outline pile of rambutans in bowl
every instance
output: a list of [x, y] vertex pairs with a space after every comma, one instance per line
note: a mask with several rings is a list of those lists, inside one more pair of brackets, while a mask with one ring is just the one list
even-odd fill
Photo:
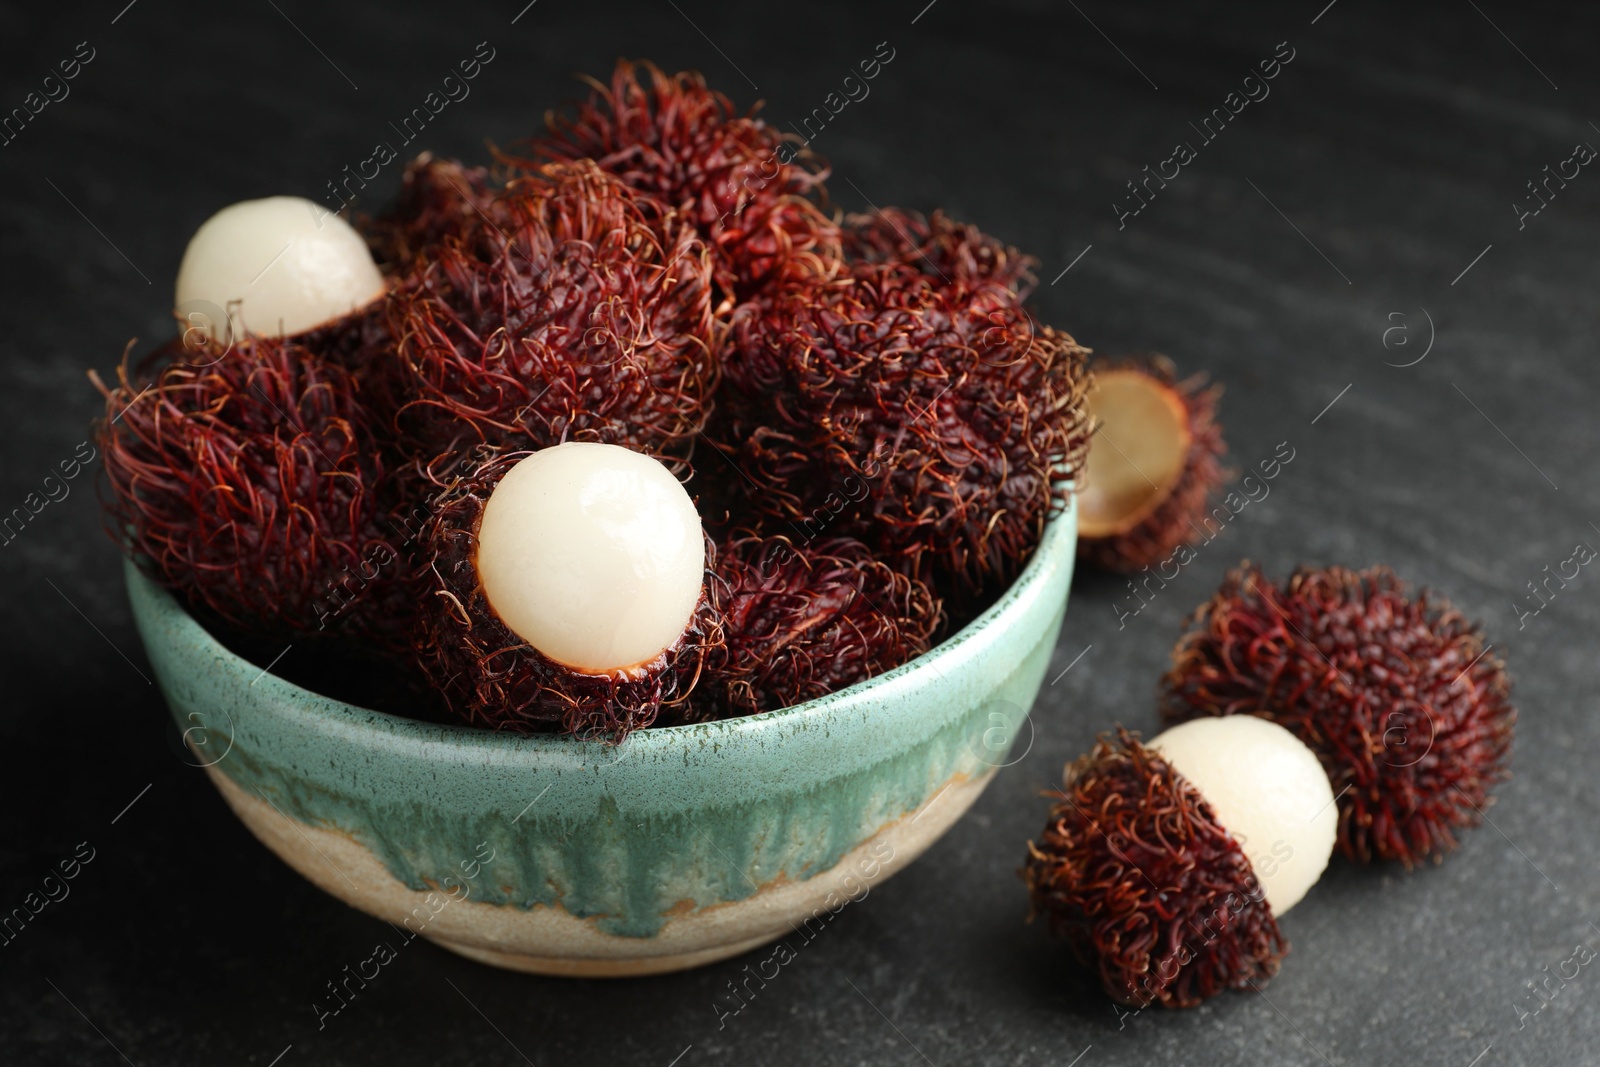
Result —
[[729, 956], [826, 919], [937, 840], [988, 784], [1037, 692], [1064, 614], [1077, 533], [1071, 493], [1088, 444], [1086, 349], [1029, 314], [1030, 259], [966, 223], [892, 209], [845, 217], [827, 205], [824, 166], [798, 143], [688, 75], [622, 62], [606, 85], [483, 168], [422, 155], [407, 167], [399, 200], [387, 213], [352, 221], [296, 197], [249, 201], [221, 210], [194, 235], [177, 276], [178, 339], [120, 367], [98, 427], [108, 528], [128, 553], [127, 580], [139, 628], [187, 752], [255, 835], [320, 888], [406, 931], [486, 962], [549, 974], [620, 975], [670, 971]]

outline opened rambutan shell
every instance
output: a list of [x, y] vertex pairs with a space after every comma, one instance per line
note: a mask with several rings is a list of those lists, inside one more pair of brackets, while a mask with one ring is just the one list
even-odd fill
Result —
[[934, 583], [949, 596], [967, 597], [1010, 581], [1026, 562], [1048, 519], [1062, 508], [1087, 444], [1085, 350], [1064, 333], [1039, 326], [1004, 287], [947, 285], [904, 265], [856, 264], [850, 273], [822, 286], [792, 286], [739, 309], [727, 362], [719, 434], [745, 476], [732, 484], [750, 489], [748, 505], [806, 538], [828, 531], [860, 539], [898, 570]]
[[1199, 792], [1134, 735], [1120, 730], [1116, 738], [1102, 737], [1092, 751], [1067, 767], [1061, 792], [1039, 841], [1031, 842], [1023, 875], [1030, 891], [1033, 914], [1045, 916], [1053, 932], [1066, 936], [1082, 958], [1097, 968], [1104, 989], [1117, 1002], [1138, 1006], [1190, 1007], [1224, 989], [1244, 989], [1275, 974], [1288, 948], [1255, 874], [1239, 843], [1221, 826]]
[[227, 348], [197, 352], [174, 343], [164, 354], [174, 359], [147, 380], [123, 362], [113, 389], [97, 382], [105, 396], [106, 413], [95, 429], [104, 464], [101, 491], [111, 533], [156, 579], [240, 627], [256, 633], [302, 637], [337, 631], [358, 633], [384, 645], [396, 645], [408, 623], [407, 599], [396, 592], [404, 569], [398, 548], [384, 532], [386, 473], [368, 429], [368, 416], [352, 374], [336, 364], [319, 359], [292, 340], [246, 337]]
[[[394, 357], [394, 342], [390, 330], [386, 296], [347, 316], [289, 338], [297, 346], [325, 362], [339, 365], [351, 373], [358, 382], [364, 406], [375, 424], [381, 421], [377, 414], [382, 408], [377, 390], [384, 375], [389, 373]], [[380, 426], [374, 425], [373, 430], [381, 430]]]
[[1169, 560], [1178, 549], [1204, 535], [1201, 525], [1209, 500], [1225, 477], [1221, 461], [1226, 449], [1215, 414], [1222, 389], [1199, 374], [1179, 381], [1173, 363], [1161, 355], [1141, 355], [1096, 363], [1088, 403], [1095, 425], [1079, 495], [1079, 557], [1098, 567], [1127, 574]]
[[[827, 168], [804, 148], [804, 138], [776, 130], [751, 113], [739, 114], [725, 95], [709, 89], [699, 73], [667, 74], [651, 64], [621, 60], [614, 70], [609, 86], [589, 78], [593, 91], [571, 117], [549, 115], [547, 132], [528, 146], [534, 162], [591, 159], [632, 187], [687, 215], [711, 248], [719, 286], [732, 301], [743, 300], [777, 278], [826, 277], [838, 268], [839, 228], [807, 198], [821, 192]], [[530, 160], [508, 157], [509, 163], [526, 165]]]
[[1410, 867], [1428, 857], [1436, 860], [1457, 845], [1455, 830], [1478, 824], [1494, 785], [1506, 777], [1516, 715], [1503, 662], [1488, 653], [1483, 633], [1448, 603], [1423, 592], [1414, 597], [1389, 569], [1298, 568], [1280, 588], [1248, 562], [1229, 574], [1219, 592], [1195, 613], [1173, 653], [1173, 664], [1164, 681], [1164, 717], [1173, 722], [1204, 715], [1255, 714], [1285, 726], [1318, 754], [1339, 801], [1339, 849], [1354, 861], [1397, 860]]
[[462, 239], [447, 241], [429, 253], [413, 282], [392, 297], [390, 326], [397, 343], [396, 379], [388, 388], [397, 440], [425, 462], [444, 450], [486, 444], [498, 448], [542, 448], [570, 439], [621, 444], [652, 454], [684, 454], [705, 423], [718, 372], [716, 353], [723, 327], [712, 316], [712, 289], [705, 249], [691, 227], [587, 162], [546, 167], [538, 175], [515, 182], [489, 206], [489, 218]]
[[955, 221], [937, 209], [929, 216], [892, 207], [847, 217], [843, 233], [843, 251], [850, 260], [873, 263], [903, 263], [948, 282], [956, 282], [971, 286], [984, 283], [1002, 284], [1024, 299], [1038, 281], [1032, 272], [1038, 261], [972, 225]]
[[522, 732], [560, 730], [580, 737], [617, 742], [681, 708], [699, 683], [706, 658], [719, 650], [723, 641], [718, 586], [710, 566], [715, 556], [709, 543], [706, 587], [682, 637], [653, 661], [623, 670], [601, 673], [583, 673], [545, 657], [504, 624], [486, 597], [476, 564], [478, 530], [490, 493], [503, 475], [529, 454], [482, 449], [475, 464], [461, 465], [457, 456], [443, 456], [427, 474], [435, 488], [419, 538], [424, 602], [414, 647], [415, 661], [444, 697], [454, 713], [469, 724]]
[[927, 651], [941, 617], [940, 602], [927, 586], [874, 559], [869, 549], [858, 541], [835, 537], [797, 545], [788, 538], [737, 535], [720, 546], [714, 570], [723, 588], [725, 646], [710, 658], [692, 710], [697, 717], [716, 718], [774, 710], [819, 697], [894, 668]]

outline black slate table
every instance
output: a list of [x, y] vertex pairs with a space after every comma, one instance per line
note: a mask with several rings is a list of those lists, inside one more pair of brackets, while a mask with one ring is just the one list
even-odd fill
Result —
[[[5, 694], [0, 726], [0, 910], [18, 906], [61, 861], [92, 854], [60, 899], [0, 948], [0, 1062], [87, 1064], [729, 1063], [952, 1064], [1600, 1064], [1600, 969], [1584, 966], [1539, 1013], [1528, 985], [1600, 939], [1596, 781], [1600, 575], [1586, 570], [1535, 616], [1526, 585], [1600, 537], [1600, 375], [1596, 362], [1600, 174], [1529, 190], [1585, 143], [1600, 144], [1596, 8], [1475, 0], [1429, 7], [1359, 1], [1152, 7], [1088, 1], [981, 6], [962, 0], [735, 7], [697, 0], [619, 6], [555, 0], [389, 6], [253, 0], [237, 5], [114, 0], [102, 4], [7, 4], [0, 55], [0, 110], [39, 90], [55, 98], [1, 146], [0, 512], [9, 512], [77, 453], [99, 403], [83, 372], [112, 369], [129, 338], [162, 336], [179, 254], [198, 223], [227, 202], [280, 192], [318, 197], [482, 43], [495, 57], [408, 148], [475, 157], [534, 129], [545, 108], [577, 94], [573, 72], [605, 73], [619, 54], [692, 68], [785, 127], [813, 116], [862, 59], [892, 52], [865, 96], [810, 127], [840, 206], [945, 207], [1041, 257], [1040, 314], [1102, 352], [1161, 350], [1227, 384], [1223, 416], [1237, 466], [1293, 449], [1267, 498], [1248, 507], [1136, 616], [1121, 619], [1122, 581], [1081, 575], [1026, 750], [955, 829], [912, 867], [850, 909], [736, 1017], [713, 1006], [746, 959], [661, 978], [593, 984], [499, 973], [422, 944], [319, 1032], [311, 1003], [346, 963], [364, 958], [383, 926], [314, 890], [247, 835], [197, 770], [178, 758], [124, 601], [117, 551], [102, 534], [87, 469], [0, 548]], [[1284, 923], [1294, 949], [1264, 995], [1223, 995], [1195, 1011], [1119, 1014], [1062, 946], [1031, 925], [1015, 870], [1062, 764], [1113, 723], [1155, 728], [1155, 686], [1182, 618], [1245, 556], [1280, 574], [1296, 563], [1390, 564], [1481, 618], [1518, 679], [1516, 769], [1481, 827], [1443, 865], [1413, 872], [1336, 866]], [[398, 164], [370, 183], [364, 207], [393, 196]], [[1244, 79], [1276, 59], [1269, 83]], [[64, 61], [77, 77], [46, 84]]]

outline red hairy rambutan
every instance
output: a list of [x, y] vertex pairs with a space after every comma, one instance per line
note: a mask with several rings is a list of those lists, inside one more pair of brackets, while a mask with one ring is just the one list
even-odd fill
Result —
[[571, 117], [547, 115], [548, 131], [529, 146], [535, 162], [591, 159], [632, 187], [687, 215], [711, 249], [718, 284], [733, 301], [745, 299], [778, 277], [826, 277], [836, 269], [839, 256], [839, 229], [808, 197], [821, 193], [828, 168], [804, 148], [804, 139], [769, 126], [751, 111], [741, 116], [726, 96], [709, 88], [697, 72], [666, 73], [651, 64], [621, 60], [613, 71], [610, 85], [586, 78], [593, 91]]
[[424, 559], [422, 619], [414, 645], [415, 661], [445, 698], [454, 713], [469, 724], [521, 732], [560, 730], [585, 738], [620, 742], [629, 732], [651, 726], [660, 714], [673, 715], [695, 690], [707, 658], [720, 650], [723, 640], [718, 584], [710, 567], [714, 556], [708, 539], [706, 583], [683, 636], [651, 662], [603, 673], [586, 673], [547, 658], [509, 628], [492, 607], [483, 588], [476, 560], [479, 527], [491, 492], [502, 477], [530, 453], [481, 449], [474, 463], [463, 465], [456, 455], [443, 455], [425, 474], [436, 489], [419, 533], [419, 558]]
[[653, 454], [684, 454], [705, 423], [715, 382], [721, 327], [712, 316], [709, 268], [704, 248], [692, 228], [588, 162], [552, 166], [515, 183], [488, 207], [491, 220], [425, 254], [426, 264], [391, 300], [390, 326], [397, 345], [396, 379], [389, 387], [400, 444], [425, 462], [446, 449], [484, 443], [499, 448], [541, 448], [571, 439], [621, 444]]
[[1174, 722], [1205, 715], [1254, 714], [1288, 728], [1319, 756], [1340, 804], [1338, 846], [1350, 859], [1397, 859], [1408, 867], [1456, 847], [1455, 830], [1477, 824], [1494, 785], [1506, 777], [1515, 718], [1503, 662], [1487, 653], [1483, 632], [1448, 603], [1424, 591], [1413, 597], [1390, 569], [1298, 568], [1280, 588], [1256, 567], [1247, 563], [1230, 573], [1218, 593], [1195, 613], [1173, 653], [1173, 664], [1164, 681], [1164, 716]]
[[689, 711], [694, 717], [713, 718], [775, 710], [821, 696], [896, 667], [927, 651], [941, 618], [940, 602], [926, 585], [875, 560], [865, 544], [841, 537], [796, 545], [785, 537], [763, 537], [740, 533], [720, 546], [714, 571], [723, 585], [725, 646], [708, 660], [705, 678]]
[[1103, 736], [1092, 751], [1068, 766], [1058, 798], [1039, 841], [1031, 842], [1023, 875], [1030, 891], [1033, 915], [1045, 915], [1053, 932], [1067, 936], [1081, 958], [1097, 967], [1102, 986], [1114, 1000], [1142, 1008], [1153, 1002], [1169, 1007], [1190, 1007], [1224, 989], [1244, 989], [1275, 974], [1288, 947], [1248, 858], [1193, 785], [1125, 729], [1114, 738]]
[[811, 538], [823, 528], [862, 540], [895, 568], [938, 585], [947, 597], [968, 596], [1012, 579], [1033, 552], [1047, 519], [1063, 507], [1087, 445], [1085, 350], [1066, 334], [1036, 324], [1010, 292], [999, 286], [945, 285], [903, 264], [861, 264], [827, 285], [788, 287], [737, 312], [721, 401], [727, 413], [718, 430], [750, 483], [749, 506]]
[[302, 637], [340, 630], [391, 646], [400, 641], [409, 613], [397, 590], [404, 570], [399, 551], [382, 530], [386, 474], [368, 428], [368, 416], [351, 373], [319, 359], [292, 340], [248, 337], [199, 361], [195, 351], [173, 343], [162, 354], [177, 357], [147, 380], [122, 362], [115, 388], [90, 375], [105, 397], [105, 416], [95, 427], [104, 463], [101, 487], [109, 531], [152, 576], [233, 624], [258, 633]]
[[496, 194], [485, 167], [470, 167], [458, 161], [438, 158], [425, 151], [406, 166], [397, 200], [390, 210], [376, 217], [362, 220], [361, 228], [379, 264], [392, 273], [406, 273], [425, 254], [449, 237], [460, 237], [479, 225]]
[[986, 283], [1000, 284], [1024, 299], [1038, 281], [1033, 273], [1038, 261], [970, 224], [957, 222], [938, 209], [929, 216], [892, 207], [865, 214], [848, 216], [843, 232], [843, 252], [851, 260], [873, 263], [903, 263], [944, 280], [971, 286]]
[[1158, 564], [1200, 535], [1199, 519], [1224, 476], [1221, 459], [1226, 450], [1215, 414], [1222, 387], [1209, 384], [1203, 374], [1179, 380], [1171, 360], [1151, 353], [1095, 363], [1088, 404], [1095, 426], [1079, 494], [1079, 558], [1111, 571], [1132, 572]]

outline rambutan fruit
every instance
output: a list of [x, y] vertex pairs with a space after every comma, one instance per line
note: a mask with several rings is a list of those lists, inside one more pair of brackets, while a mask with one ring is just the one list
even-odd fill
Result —
[[789, 538], [738, 534], [720, 545], [714, 570], [723, 588], [725, 645], [707, 662], [706, 675], [692, 704], [693, 718], [717, 718], [775, 710], [819, 697], [902, 665], [926, 651], [942, 617], [939, 600], [924, 583], [901, 574], [876, 559], [863, 543], [841, 537], [796, 545]]
[[406, 166], [398, 198], [389, 211], [361, 222], [363, 230], [378, 262], [394, 273], [405, 274], [429, 252], [448, 238], [462, 236], [478, 226], [497, 194], [484, 167], [469, 167], [456, 160], [437, 158], [425, 151]]
[[426, 254], [427, 264], [390, 300], [390, 322], [398, 353], [394, 381], [383, 390], [393, 405], [397, 439], [424, 463], [442, 451], [484, 443], [499, 449], [543, 448], [569, 439], [615, 443], [657, 454], [685, 454], [706, 421], [722, 327], [713, 317], [709, 266], [703, 245], [690, 226], [587, 162], [546, 167], [538, 175], [517, 181], [488, 207], [490, 217], [461, 240], [448, 240]]
[[722, 631], [709, 545], [693, 504], [673, 475], [659, 461], [617, 445], [571, 442], [539, 451], [503, 453], [482, 449], [478, 462], [463, 470], [447, 455], [454, 472], [430, 471], [439, 485], [420, 535], [427, 598], [415, 648], [416, 660], [459, 717], [472, 724], [517, 731], [560, 730], [583, 737], [618, 741], [687, 701], [707, 657], [721, 647]]
[[[756, 117], [756, 109], [740, 115], [727, 96], [708, 88], [700, 73], [667, 74], [653, 65], [620, 60], [608, 85], [586, 78], [593, 91], [571, 116], [548, 115], [547, 132], [529, 145], [533, 162], [591, 159], [632, 187], [687, 215], [711, 249], [717, 282], [731, 302], [743, 300], [780, 277], [827, 277], [838, 267], [839, 228], [810, 198], [821, 194], [828, 168], [804, 147], [804, 138], [780, 131]], [[531, 160], [508, 157], [508, 162], [525, 165]]]
[[1199, 374], [1180, 381], [1170, 360], [1157, 354], [1097, 363], [1087, 405], [1095, 424], [1079, 494], [1079, 557], [1107, 570], [1130, 573], [1169, 559], [1175, 551], [1204, 534], [1195, 521], [1205, 515], [1208, 501], [1224, 478], [1221, 460], [1226, 448], [1215, 416], [1221, 389]]
[[849, 273], [825, 285], [789, 287], [743, 306], [737, 314], [719, 404], [727, 410], [718, 432], [750, 484], [748, 505], [807, 538], [824, 529], [864, 541], [891, 566], [939, 587], [947, 599], [972, 596], [1011, 580], [1026, 562], [1048, 519], [1063, 507], [1087, 445], [1085, 350], [1065, 334], [1036, 324], [1011, 293], [998, 286], [947, 285], [903, 264], [855, 264]]
[[103, 463], [101, 493], [111, 535], [157, 580], [238, 627], [261, 634], [307, 637], [338, 631], [394, 647], [407, 625], [407, 598], [396, 593], [404, 570], [398, 549], [384, 532], [386, 471], [373, 443], [356, 381], [346, 369], [319, 359], [291, 340], [247, 336], [200, 364], [187, 361], [194, 354], [174, 343], [163, 353], [176, 359], [146, 380], [123, 361], [113, 388], [90, 373], [105, 399], [105, 415], [95, 428]]
[[1104, 990], [1116, 1001], [1137, 1006], [1190, 1007], [1224, 989], [1247, 989], [1275, 974], [1288, 947], [1276, 920], [1302, 897], [1326, 867], [1335, 835], [1331, 792], [1315, 756], [1287, 731], [1261, 720], [1208, 720], [1176, 727], [1146, 745], [1128, 731], [1101, 738], [1090, 753], [1069, 764], [1042, 836], [1030, 845], [1023, 875], [1030, 891], [1033, 915], [1045, 915], [1052, 931], [1068, 938], [1081, 958], [1097, 967]]
[[1230, 573], [1216, 595], [1195, 613], [1173, 653], [1173, 663], [1164, 680], [1163, 714], [1171, 722], [1202, 716], [1254, 715], [1284, 725], [1318, 754], [1338, 796], [1340, 850], [1356, 861], [1397, 860], [1409, 867], [1455, 848], [1457, 829], [1477, 825], [1494, 785], [1506, 777], [1516, 715], [1503, 662], [1489, 654], [1482, 631], [1447, 602], [1424, 591], [1414, 596], [1389, 569], [1299, 568], [1279, 587], [1248, 562]]
[[957, 222], [938, 209], [929, 216], [892, 207], [847, 217], [843, 233], [843, 251], [848, 259], [872, 263], [903, 263], [944, 280], [971, 286], [987, 283], [999, 284], [1025, 299], [1037, 281], [1033, 273], [1038, 261], [970, 224]]
[[368, 388], [365, 398], [372, 407], [371, 366], [384, 366], [392, 351], [385, 309], [389, 286], [361, 236], [342, 218], [308, 199], [281, 196], [236, 203], [216, 213], [199, 228], [186, 248], [176, 283], [174, 316], [179, 322], [181, 352], [173, 357], [199, 370], [227, 357], [236, 341], [249, 336], [291, 339], [300, 350], [352, 369]]

